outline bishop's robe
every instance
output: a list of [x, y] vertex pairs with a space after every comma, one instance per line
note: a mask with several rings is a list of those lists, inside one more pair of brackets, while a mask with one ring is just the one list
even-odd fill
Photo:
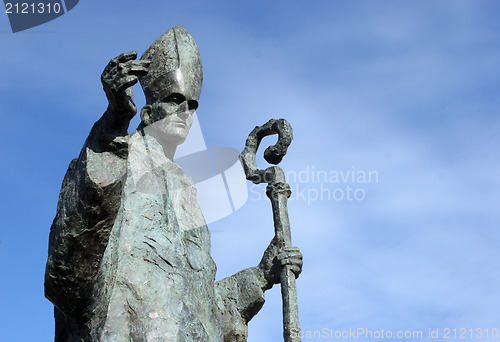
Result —
[[94, 126], [79, 156], [71, 162], [63, 182], [55, 218], [51, 228], [45, 280], [45, 294], [55, 304], [56, 342], [95, 341], [105, 342], [154, 341], [177, 342], [200, 341], [205, 342], [246, 341], [248, 321], [258, 312], [264, 303], [263, 282], [257, 268], [250, 268], [215, 283], [216, 266], [210, 254], [210, 234], [196, 200], [196, 192], [193, 180], [176, 164], [165, 157], [160, 144], [143, 128], [130, 135], [113, 132], [106, 120], [106, 113]]

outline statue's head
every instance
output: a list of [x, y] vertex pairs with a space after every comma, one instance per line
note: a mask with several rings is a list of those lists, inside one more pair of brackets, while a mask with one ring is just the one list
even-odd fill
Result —
[[200, 55], [194, 38], [182, 26], [177, 25], [165, 33], [148, 48], [141, 58], [151, 61], [148, 74], [139, 78], [146, 98], [146, 105], [141, 111], [142, 126], [155, 125], [165, 135], [165, 139], [170, 139], [172, 143], [181, 144], [185, 139], [192, 123], [192, 116], [197, 107], [202, 85], [203, 73]]

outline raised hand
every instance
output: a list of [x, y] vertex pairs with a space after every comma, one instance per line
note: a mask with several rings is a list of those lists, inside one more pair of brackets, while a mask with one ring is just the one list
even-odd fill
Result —
[[137, 55], [136, 50], [131, 52], [123, 53], [110, 61], [104, 70], [101, 76], [101, 81], [109, 103], [110, 108], [113, 113], [116, 120], [128, 122], [137, 114], [137, 109], [133, 101], [133, 91], [132, 86], [138, 82], [138, 76], [145, 76], [148, 72], [148, 68], [150, 64], [150, 60], [142, 60], [136, 61]]

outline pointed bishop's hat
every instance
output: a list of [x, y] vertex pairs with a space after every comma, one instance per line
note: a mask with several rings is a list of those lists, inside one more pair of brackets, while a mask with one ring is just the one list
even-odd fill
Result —
[[181, 25], [177, 25], [166, 32], [159, 38], [146, 50], [141, 59], [146, 59], [151, 61], [148, 74], [139, 78], [146, 97], [146, 102], [149, 104], [163, 100], [172, 93], [178, 93], [182, 94], [189, 100], [199, 100], [203, 77], [203, 73], [200, 54], [195, 41], [191, 34]]

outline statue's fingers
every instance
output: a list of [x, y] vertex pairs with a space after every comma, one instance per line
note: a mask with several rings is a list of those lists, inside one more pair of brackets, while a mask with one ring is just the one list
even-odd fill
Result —
[[281, 260], [290, 259], [296, 259], [301, 260], [303, 259], [303, 255], [299, 252], [301, 251], [297, 251], [293, 250], [295, 251], [290, 251], [282, 252], [278, 253], [277, 257], [281, 262]]
[[134, 59], [133, 64], [140, 65], [141, 65], [145, 67], [149, 67], [151, 63], [151, 60], [139, 60], [135, 61]]
[[139, 76], [143, 76], [147, 74], [148, 72], [148, 68], [141, 65], [131, 65], [131, 66], [128, 72], [129, 74]]
[[104, 77], [104, 76], [109, 74], [114, 71], [116, 66], [118, 63], [114, 61], [116, 59], [114, 59], [110, 61], [106, 67], [105, 67], [101, 76]]
[[281, 260], [280, 261], [280, 262], [282, 266], [287, 265], [297, 265], [301, 267], [303, 264], [303, 260], [299, 258], [295, 257], [288, 257]]
[[285, 247], [284, 246], [283, 251], [288, 252], [296, 252], [300, 253], [300, 249], [297, 247]]
[[138, 61], [133, 60], [123, 63], [119, 63], [116, 68], [116, 69], [121, 76], [129, 75], [145, 76], [148, 72], [149, 61], [145, 63], [141, 63]]
[[120, 72], [118, 69], [119, 64], [118, 63], [113, 66], [112, 67], [109, 63], [106, 67], [101, 75], [101, 78], [111, 80], [117, 77], [117, 76]]
[[136, 51], [133, 51], [129, 52], [123, 53], [116, 57], [110, 60], [110, 61], [108, 64], [109, 67], [114, 67], [118, 65], [120, 63], [122, 63], [132, 59], [136, 59], [137, 55], [137, 53]]
[[121, 73], [120, 72], [117, 68], [118, 67], [112, 67], [114, 68], [110, 68], [107, 72], [107, 78], [111, 79], [115, 79], [120, 77]]
[[116, 87], [116, 92], [120, 92], [124, 91], [128, 88], [133, 86], [134, 85], [138, 82], [138, 77], [133, 75], [122, 78], [118, 81]]
[[279, 261], [283, 261], [289, 258], [290, 257], [290, 253], [288, 252], [280, 252], [279, 254], [278, 252], [277, 258]]
[[123, 53], [117, 57], [116, 56], [117, 63], [124, 63], [129, 61], [134, 60], [137, 58], [137, 52], [135, 51], [131, 51], [129, 52]]
[[118, 57], [114, 57], [116, 58], [111, 59], [107, 66], [105, 70], [116, 66], [117, 64], [118, 66], [119, 61]]
[[297, 278], [298, 278], [301, 272], [301, 267], [300, 267], [297, 265], [290, 265], [290, 269], [295, 276]]
[[131, 60], [133, 61], [128, 60], [130, 61], [120, 62], [118, 63], [116, 67], [116, 70], [119, 72], [123, 72], [125, 70], [129, 70], [132, 65], [132, 63], [135, 61]]

